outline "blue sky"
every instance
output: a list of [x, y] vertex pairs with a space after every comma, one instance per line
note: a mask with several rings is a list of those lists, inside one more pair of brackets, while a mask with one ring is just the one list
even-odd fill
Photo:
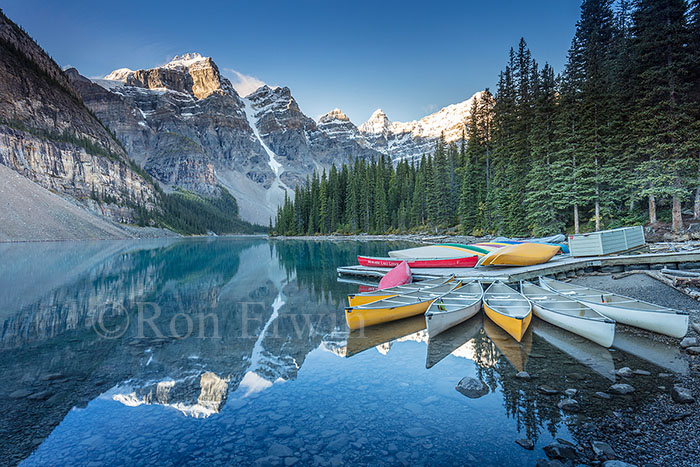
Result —
[[112, 1], [5, 0], [1, 6], [7, 16], [25, 28], [61, 66], [71, 65], [87, 76], [101, 76], [119, 67], [138, 69], [165, 63], [176, 54], [195, 51], [212, 57], [224, 74], [235, 82], [239, 74], [273, 85], [289, 86], [303, 111], [313, 118], [339, 106], [357, 125], [365, 121], [375, 109], [382, 108], [393, 121], [414, 120], [450, 104], [462, 101], [486, 87], [495, 88], [499, 71], [503, 69], [509, 48], [523, 35], [539, 63], [549, 62], [558, 73], [563, 67], [579, 13], [580, 1], [570, 0], [413, 2], [409, 1], [248, 1], [244, 2]]

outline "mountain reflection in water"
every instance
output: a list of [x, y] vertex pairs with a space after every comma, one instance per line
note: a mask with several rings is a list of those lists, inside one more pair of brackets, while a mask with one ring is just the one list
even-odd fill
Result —
[[[674, 356], [658, 349], [644, 361], [644, 341], [621, 338], [618, 352], [589, 346], [537, 321], [519, 345], [481, 315], [429, 340], [422, 316], [348, 333], [343, 314], [346, 296], [357, 291], [357, 285], [337, 282], [336, 267], [353, 263], [357, 254], [380, 256], [388, 250], [410, 246], [403, 242], [336, 242], [242, 238], [202, 239], [0, 245], [0, 404], [0, 458], [5, 463], [35, 465], [84, 465], [92, 462], [121, 464], [204, 463], [248, 464], [295, 459], [304, 464], [342, 462], [377, 465], [402, 463], [469, 464], [533, 463], [542, 454], [523, 450], [512, 441], [525, 436], [539, 443], [574, 436], [577, 423], [632, 400], [614, 400], [604, 407], [591, 394], [607, 388], [615, 378], [609, 372], [624, 365], [659, 373], [665, 365], [682, 372]], [[601, 406], [581, 417], [561, 415], [554, 398], [538, 393], [540, 385], [580, 389], [582, 404]], [[466, 399], [454, 387], [465, 376], [480, 378], [492, 392], [477, 400]], [[639, 379], [633, 402], [638, 403], [656, 389], [652, 377], [647, 384]], [[514, 376], [523, 369], [537, 377], [528, 382]]]

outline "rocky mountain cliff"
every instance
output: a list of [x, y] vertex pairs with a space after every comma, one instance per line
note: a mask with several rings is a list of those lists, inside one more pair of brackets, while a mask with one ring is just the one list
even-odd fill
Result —
[[264, 86], [241, 98], [211, 58], [193, 52], [175, 57], [164, 65], [142, 70], [119, 68], [102, 79], [88, 79], [72, 68], [64, 72], [34, 41], [4, 15], [0, 19], [0, 92], [0, 162], [15, 170], [48, 189], [74, 200], [94, 211], [121, 222], [132, 222], [145, 211], [158, 212], [162, 204], [159, 192], [149, 175], [162, 184], [166, 191], [183, 189], [209, 199], [224, 199], [223, 187], [235, 197], [242, 219], [266, 225], [286, 195], [293, 196], [293, 189], [315, 171], [326, 170], [354, 158], [372, 158], [384, 153], [394, 160], [413, 159], [431, 151], [441, 132], [448, 142], [461, 138], [471, 100], [451, 106], [418, 121], [406, 123], [390, 122], [384, 113], [378, 110], [369, 121], [357, 128], [338, 108], [321, 117], [318, 122], [303, 113], [289, 88]]
[[463, 102], [448, 106], [417, 121], [405, 122], [391, 122], [382, 109], [375, 110], [369, 120], [358, 127], [358, 134], [376, 150], [391, 157], [394, 162], [405, 159], [412, 160], [418, 159], [424, 154], [431, 154], [434, 150], [435, 144], [441, 135], [447, 143], [459, 141], [466, 132], [466, 125], [474, 99], [480, 97], [481, 91]]
[[[153, 210], [157, 201], [154, 186], [130, 162], [125, 151], [98, 119], [85, 107], [78, 93], [58, 65], [20, 28], [0, 12], [0, 116], [0, 162], [42, 186], [99, 213], [121, 222], [130, 222], [133, 218], [135, 205]], [[110, 202], [95, 203], [96, 194]]]
[[292, 196], [294, 187], [315, 170], [328, 169], [333, 163], [340, 164], [350, 157], [373, 157], [379, 153], [365, 145], [335, 140], [319, 129], [315, 121], [302, 113], [289, 88], [272, 88], [264, 86], [242, 99], [211, 59], [195, 52], [176, 57], [165, 65], [146, 70], [118, 69], [99, 80], [90, 80], [69, 69], [68, 75], [85, 102], [123, 143], [131, 158], [143, 165], [150, 174], [167, 186], [184, 188], [206, 196], [216, 196], [219, 184], [228, 189], [238, 201], [241, 215], [246, 220], [266, 224], [284, 198], [285, 192]]

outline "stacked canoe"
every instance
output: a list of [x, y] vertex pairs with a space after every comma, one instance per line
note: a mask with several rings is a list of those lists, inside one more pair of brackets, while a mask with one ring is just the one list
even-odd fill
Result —
[[374, 267], [394, 267], [405, 260], [411, 268], [462, 268], [480, 266], [524, 266], [545, 263], [562, 250], [559, 244], [513, 241], [486, 242], [467, 245], [451, 243], [428, 245], [408, 249], [389, 251], [389, 257], [380, 257], [358, 256], [359, 265]]

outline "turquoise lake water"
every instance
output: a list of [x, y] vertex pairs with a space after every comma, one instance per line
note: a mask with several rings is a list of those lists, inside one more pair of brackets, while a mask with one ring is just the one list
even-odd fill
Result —
[[[634, 336], [627, 336], [625, 350], [603, 349], [537, 321], [519, 345], [481, 315], [429, 341], [421, 316], [349, 334], [343, 314], [347, 294], [358, 292], [358, 284], [337, 281], [336, 267], [355, 263], [356, 254], [380, 256], [409, 244], [398, 242], [322, 242], [252, 238], [213, 239], [62, 243], [0, 244], [0, 464], [47, 465], [531, 465], [544, 456], [542, 448], [557, 438], [576, 442], [577, 427], [620, 408], [636, 405], [658, 390], [657, 373], [684, 370], [672, 354]], [[652, 378], [635, 380], [635, 396], [602, 401], [592, 395], [608, 388], [615, 380], [611, 372], [624, 366], [651, 371]], [[584, 410], [579, 414], [564, 414], [556, 407], [560, 397], [540, 394], [540, 384], [560, 390], [575, 388]], [[477, 377], [490, 388], [487, 395], [472, 400], [454, 388], [465, 377]], [[527, 451], [513, 441], [524, 437], [535, 441], [535, 450]], [[527, 382], [516, 378], [514, 374], [523, 369], [535, 377]]]

